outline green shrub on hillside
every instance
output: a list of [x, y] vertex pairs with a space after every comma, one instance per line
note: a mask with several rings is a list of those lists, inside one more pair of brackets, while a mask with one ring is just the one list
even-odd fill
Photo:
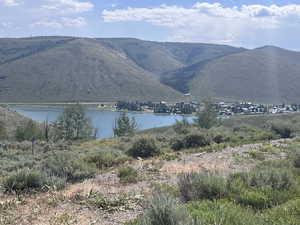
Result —
[[123, 167], [125, 168], [120, 168], [118, 171], [118, 177], [119, 177], [121, 182], [124, 183], [136, 183], [138, 180], [138, 174], [137, 170], [131, 167]]
[[276, 164], [281, 167], [287, 163], [281, 165], [276, 162], [272, 162], [274, 163], [263, 164], [257, 168], [247, 173], [240, 173], [229, 176], [228, 181], [228, 187], [230, 194], [231, 198], [235, 200], [238, 203], [245, 206], [250, 206], [254, 208], [259, 210], [272, 207], [285, 202], [297, 195], [296, 184], [296, 179], [294, 175], [292, 170], [288, 168], [273, 168]]
[[83, 160], [89, 164], [94, 164], [98, 169], [102, 169], [109, 168], [111, 167], [120, 165], [124, 163], [129, 160], [130, 160], [130, 158], [120, 151], [109, 149], [107, 150], [103, 150], [90, 154], [87, 155], [83, 157]]
[[290, 123], [291, 122], [281, 121], [275, 121], [271, 123], [271, 129], [274, 133], [278, 135], [282, 138], [292, 138], [293, 136], [294, 130], [295, 132], [294, 124]]
[[200, 173], [195, 173], [183, 174], [179, 176], [178, 184], [182, 199], [185, 201], [192, 201], [204, 199], [217, 199], [222, 198], [228, 195], [227, 184], [225, 178], [219, 175], [202, 172], [198, 172]]
[[271, 209], [269, 209], [263, 212], [262, 216], [265, 223], [263, 224], [272, 225], [295, 225], [300, 224], [300, 199], [298, 198], [289, 201], [283, 204], [277, 206]]
[[292, 162], [292, 165], [296, 168], [300, 168], [300, 145], [291, 145], [287, 150], [288, 159]]
[[249, 186], [253, 187], [262, 188], [270, 188], [274, 190], [287, 190], [296, 186], [295, 178], [292, 173], [292, 171], [287, 169], [282, 169], [270, 168], [268, 169], [258, 169], [253, 171], [248, 174], [247, 182]]
[[45, 174], [43, 174], [39, 171], [35, 170], [21, 170], [9, 176], [4, 179], [2, 185], [6, 193], [7, 192], [13, 192], [17, 193], [26, 192], [32, 190], [41, 190], [47, 183]]
[[172, 140], [171, 141], [171, 146], [173, 150], [178, 151], [182, 149], [186, 149], [203, 147], [207, 146], [211, 144], [211, 140], [209, 136], [206, 134], [195, 132], [197, 133], [188, 134], [184, 136], [175, 138]]
[[66, 181], [71, 182], [81, 181], [81, 180], [94, 177], [96, 171], [95, 170], [91, 165], [89, 165], [82, 160], [77, 159], [74, 155], [70, 153], [66, 153], [62, 152], [63, 153], [58, 153], [52, 156], [47, 159], [42, 167], [42, 168], [45, 172], [51, 176], [55, 176], [66, 179]]
[[136, 157], [146, 158], [156, 156], [160, 154], [160, 149], [157, 147], [155, 139], [147, 137], [143, 137], [134, 142], [133, 146], [128, 150], [128, 154], [133, 157], [138, 158]]
[[200, 201], [196, 202], [192, 202], [187, 205], [190, 213], [192, 217], [196, 219], [196, 225], [263, 225], [262, 220], [251, 210], [229, 202], [223, 201]]
[[148, 204], [147, 203], [146, 209], [143, 216], [134, 224], [139, 225], [194, 225], [193, 221], [187, 212], [186, 208], [180, 205], [175, 199], [168, 195], [162, 194], [155, 194], [152, 198]]

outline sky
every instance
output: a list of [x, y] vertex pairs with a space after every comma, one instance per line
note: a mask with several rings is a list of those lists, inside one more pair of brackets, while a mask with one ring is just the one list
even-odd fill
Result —
[[56, 36], [101, 37], [131, 37], [145, 40], [162, 41], [211, 43], [253, 48], [269, 45], [300, 51], [300, 0], [171, 0], [0, 0], [0, 37]]

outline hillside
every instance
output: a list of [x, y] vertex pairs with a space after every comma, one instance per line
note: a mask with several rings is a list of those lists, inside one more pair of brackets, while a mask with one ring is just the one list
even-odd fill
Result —
[[73, 101], [106, 101], [129, 100], [151, 100], [155, 101], [166, 100], [179, 100], [183, 94], [163, 84], [159, 81], [160, 74], [169, 71], [184, 67], [196, 62], [244, 51], [244, 49], [221, 45], [178, 43], [161, 43], [128, 38], [103, 38], [99, 39], [67, 37], [35, 37], [31, 38], [0, 39], [0, 101], [7, 102], [50, 102]]
[[279, 103], [285, 102], [294, 103], [299, 103], [300, 89], [300, 66], [299, 62], [300, 58], [300, 53], [270, 46], [266, 46], [252, 50], [245, 51], [216, 59], [198, 63], [178, 70], [166, 73], [163, 76], [162, 81], [178, 90], [187, 92], [189, 91], [195, 96], [206, 96], [236, 100], [249, 100], [253, 101]]
[[[30, 119], [23, 116], [13, 111], [3, 107], [0, 107], [0, 122], [1, 126], [0, 135], [0, 139], [4, 138], [8, 138], [9, 139], [14, 138], [16, 129], [19, 125], [23, 124], [30, 120]], [[5, 132], [3, 134], [2, 132], [2, 128], [4, 127]]]
[[84, 101], [113, 101], [122, 99], [145, 100], [178, 99], [181, 95], [176, 91], [164, 85], [160, 84], [153, 74], [144, 70], [138, 66], [125, 55], [120, 52], [108, 48], [93, 39], [69, 39], [64, 43], [38, 50], [33, 53], [4, 63], [0, 65], [1, 89], [0, 101], [4, 101], [35, 102], [75, 101], [79, 100]]
[[[299, 204], [300, 184], [300, 148], [299, 137], [280, 139], [287, 133], [292, 137], [300, 132], [300, 114], [293, 115], [236, 117], [223, 121], [207, 130], [192, 124], [186, 125], [184, 130], [179, 130], [177, 125], [158, 129], [152, 129], [145, 133], [139, 133], [124, 137], [97, 140], [55, 141], [50, 137], [50, 142], [36, 140], [33, 155], [31, 142], [8, 142], [8, 150], [0, 150], [0, 225], [61, 225], [65, 224], [80, 225], [90, 224], [99, 225], [171, 225], [210, 225], [214, 224], [231, 225], [293, 225], [300, 224]], [[281, 125], [283, 129], [279, 130], [265, 124]]]
[[65, 37], [36, 37], [30, 38], [0, 39], [0, 102], [51, 102], [74, 101], [89, 101], [146, 100], [159, 101], [164, 100], [173, 101], [182, 99], [182, 93], [191, 92], [195, 98], [213, 97], [225, 100], [245, 100], [269, 103], [300, 103], [300, 81], [299, 66], [300, 53], [270, 46], [250, 50], [223, 45], [219, 45], [195, 43], [175, 43], [146, 41], [130, 38], [87, 38]]
[[160, 42], [146, 41], [130, 38], [110, 38], [108, 39], [102, 38], [97, 40], [108, 47], [112, 48], [125, 54], [138, 65], [144, 69], [158, 75], [165, 72], [174, 70], [179, 68], [206, 60], [208, 60], [227, 55], [244, 51], [246, 49], [222, 45], [195, 43], [182, 43]]

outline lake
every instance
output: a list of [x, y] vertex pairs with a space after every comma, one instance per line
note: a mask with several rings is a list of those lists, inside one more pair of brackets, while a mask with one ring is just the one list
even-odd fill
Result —
[[[120, 112], [104, 110], [92, 109], [86, 109], [86, 113], [91, 119], [93, 126], [98, 129], [98, 138], [106, 138], [113, 137], [113, 129], [116, 118], [120, 115]], [[141, 113], [129, 112], [128, 116], [135, 119], [138, 125], [138, 130], [141, 130], [166, 126], [173, 125], [176, 120], [181, 120], [183, 116], [179, 115], [153, 114], [154, 113]], [[48, 121], [53, 121], [57, 119], [59, 115], [63, 112], [63, 108], [40, 107], [14, 106], [10, 108], [19, 113], [36, 121], [44, 121], [48, 119]], [[192, 116], [188, 116], [188, 120], [192, 120]]]

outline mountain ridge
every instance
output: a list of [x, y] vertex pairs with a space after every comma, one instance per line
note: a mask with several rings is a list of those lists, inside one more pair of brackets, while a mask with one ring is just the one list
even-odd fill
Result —
[[43, 36], [39, 37], [13, 38], [0, 38], [0, 101], [25, 102], [95, 101], [141, 100], [145, 101], [182, 100], [184, 93], [190, 93], [196, 98], [202, 99], [208, 97], [241, 100], [265, 101], [269, 102], [298, 101], [300, 82], [299, 52], [284, 49], [274, 46], [264, 46], [253, 49], [248, 49], [223, 45], [199, 43], [169, 42], [146, 41], [133, 38], [86, 38], [62, 36]]

